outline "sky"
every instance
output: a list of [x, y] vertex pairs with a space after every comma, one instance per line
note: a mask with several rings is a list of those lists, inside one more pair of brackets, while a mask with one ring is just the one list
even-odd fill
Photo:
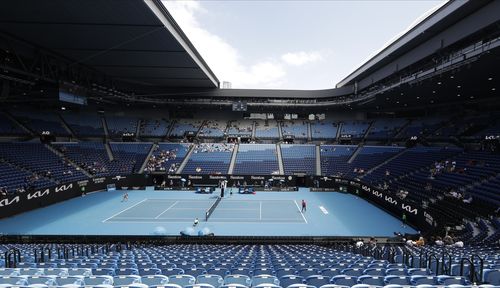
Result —
[[168, 0], [163, 3], [215, 74], [221, 83], [226, 80], [232, 83], [232, 88], [259, 89], [297, 89], [301, 90], [328, 89], [333, 87], [401, 33], [431, 11], [446, 2], [442, 0], [395, 0], [378, 1], [374, 0], [318, 1], [267, 1], [263, 0], [243, 1], [236, 0], [212, 1]]

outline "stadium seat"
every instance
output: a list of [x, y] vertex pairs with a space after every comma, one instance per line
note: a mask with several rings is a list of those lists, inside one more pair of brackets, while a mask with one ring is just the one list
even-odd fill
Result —
[[293, 284], [303, 284], [304, 282], [304, 281], [303, 277], [296, 275], [284, 275], [279, 278], [280, 285], [283, 287], [287, 287]]
[[331, 280], [331, 283], [336, 285], [345, 286], [352, 286], [358, 283], [357, 279], [358, 278], [354, 276], [340, 275], [336, 275], [338, 276], [334, 276]]
[[220, 275], [210, 274], [203, 274], [205, 275], [200, 275], [196, 277], [196, 283], [199, 284], [209, 284], [217, 288], [222, 285], [224, 284], [224, 279]]
[[358, 277], [358, 281], [360, 284], [364, 284], [374, 286], [384, 286], [385, 284], [384, 278], [385, 277], [381, 276], [363, 275]]
[[174, 276], [169, 276], [169, 284], [175, 284], [179, 285], [183, 287], [190, 285], [194, 285], [196, 282], [196, 278], [190, 275], [172, 275]]
[[325, 285], [330, 284], [331, 280], [331, 278], [327, 276], [319, 275], [311, 275], [305, 279], [305, 283], [312, 286], [319, 287]]
[[141, 283], [145, 284], [149, 286], [161, 286], [166, 284], [169, 282], [169, 278], [167, 276], [161, 275], [147, 275], [145, 276], [141, 276]]
[[279, 281], [277, 278], [277, 277], [270, 275], [256, 275], [251, 278], [251, 284], [253, 288], [262, 284], [268, 284], [279, 285], [280, 282]]
[[237, 284], [249, 287], [251, 284], [251, 279], [250, 277], [246, 275], [230, 274], [230, 275], [225, 276], [224, 281], [224, 286], [233, 284]]

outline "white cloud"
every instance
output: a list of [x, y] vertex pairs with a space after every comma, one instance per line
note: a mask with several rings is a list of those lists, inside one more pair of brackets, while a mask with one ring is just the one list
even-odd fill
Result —
[[237, 50], [224, 39], [204, 29], [196, 19], [196, 14], [206, 12], [198, 1], [163, 1], [163, 3], [213, 71], [219, 79], [219, 81], [228, 81], [232, 82], [234, 88], [246, 88], [250, 87], [275, 88], [276, 84], [283, 83], [287, 73], [283, 64], [279, 59], [265, 59], [257, 61], [250, 65], [243, 65], [241, 56]]
[[300, 66], [318, 61], [322, 59], [322, 55], [318, 52], [315, 51], [311, 52], [299, 51], [301, 52], [287, 53], [283, 55], [282, 55], [281, 59], [286, 63], [289, 65], [296, 66]]

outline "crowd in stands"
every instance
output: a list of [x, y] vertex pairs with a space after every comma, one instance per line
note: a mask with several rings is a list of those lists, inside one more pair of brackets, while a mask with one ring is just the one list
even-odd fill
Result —
[[[170, 150], [164, 150], [156, 151], [149, 159], [146, 167], [144, 172], [164, 171], [170, 174], [174, 174], [177, 170], [180, 163], [176, 162], [169, 165], [169, 161], [173, 163], [177, 156], [178, 148], [175, 148]], [[157, 150], [160, 148], [158, 147], [155, 149]]]

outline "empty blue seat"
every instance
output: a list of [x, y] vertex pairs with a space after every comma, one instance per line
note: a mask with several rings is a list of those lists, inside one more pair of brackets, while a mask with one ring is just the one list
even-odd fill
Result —
[[404, 268], [390, 268], [385, 270], [387, 276], [388, 275], [405, 276], [409, 275], [408, 274], [408, 271]]
[[111, 268], [94, 268], [96, 269], [92, 269], [92, 275], [106, 275], [115, 276], [115, 269]]
[[100, 275], [96, 276], [88, 276], [84, 277], [84, 280], [85, 286], [90, 286], [103, 285], [101, 284], [108, 285], [113, 285], [113, 276], [105, 275]]
[[338, 276], [334, 276], [331, 280], [331, 283], [336, 285], [345, 286], [352, 286], [356, 284], [357, 284], [357, 277], [350, 276], [344, 275], [336, 275]]
[[279, 281], [281, 286], [283, 287], [287, 287], [294, 284], [303, 284], [304, 282], [304, 278], [300, 276], [296, 275], [285, 275], [281, 277], [280, 276]]
[[431, 273], [431, 271], [429, 269], [425, 268], [412, 268], [408, 269], [408, 275], [412, 276], [415, 275], [424, 275], [422, 276], [430, 275]]
[[326, 276], [332, 278], [334, 276], [340, 275], [341, 274], [341, 270], [337, 268], [327, 268], [320, 271], [321, 275]]
[[437, 277], [438, 279], [438, 283], [441, 285], [449, 286], [450, 285], [467, 285], [470, 283], [469, 282], [465, 277], [455, 276], [443, 275], [441, 275]]
[[420, 275], [413, 275], [415, 276], [411, 276], [411, 281], [414, 286], [426, 284], [424, 285], [438, 285], [437, 277], [432, 276]]
[[216, 268], [210, 269], [206, 272], [209, 274], [222, 276], [221, 277], [223, 278], [231, 272], [226, 268], [222, 268], [216, 267]]
[[168, 269], [164, 269], [162, 270], [162, 274], [169, 277], [172, 276], [176, 275], [180, 275], [184, 274], [184, 270], [180, 268], [170, 268]]
[[500, 269], [484, 269], [483, 278], [483, 282], [486, 283], [493, 285], [500, 285]]
[[305, 279], [310, 276], [314, 275], [318, 275], [319, 274], [318, 269], [312, 268], [304, 268], [306, 269], [302, 269], [298, 270], [297, 274]]
[[220, 275], [208, 274], [203, 274], [205, 275], [200, 275], [196, 277], [196, 283], [199, 284], [209, 284], [217, 288], [222, 285], [223, 285], [224, 281], [224, 280]]
[[276, 276], [270, 275], [256, 275], [252, 277], [251, 282], [252, 287], [255, 287], [262, 284], [270, 284], [279, 285], [280, 282], [279, 281]]
[[277, 269], [275, 273], [278, 278], [281, 278], [282, 276], [289, 275], [295, 275], [297, 271], [293, 268], [279, 268], [281, 269]]
[[157, 268], [140, 268], [138, 272], [140, 273], [138, 274], [142, 276], [151, 275], [158, 275], [162, 273], [161, 269]]
[[183, 287], [190, 285], [194, 285], [196, 282], [196, 278], [190, 275], [175, 275], [169, 277], [169, 284], [175, 284], [179, 285]]
[[305, 279], [305, 283], [312, 286], [319, 287], [325, 285], [330, 284], [331, 280], [331, 277], [320, 275], [311, 275]]
[[224, 279], [224, 285], [237, 284], [243, 285], [246, 286], [250, 286], [251, 282], [251, 278], [250, 277], [246, 275], [230, 274], [231, 275], [227, 275]]
[[411, 277], [409, 276], [387, 275], [384, 279], [386, 285], [392, 285], [390, 284], [399, 285], [411, 285]]
[[343, 275], [352, 276], [357, 277], [363, 275], [363, 269], [357, 268], [347, 268], [341, 271], [342, 276]]
[[358, 282], [361, 284], [365, 284], [373, 286], [384, 286], [385, 284], [384, 278], [385, 277], [381, 276], [363, 275], [358, 277]]
[[114, 276], [113, 279], [113, 285], [116, 286], [126, 286], [137, 283], [141, 283], [141, 277], [138, 275], [121, 275], [117, 276]]
[[167, 276], [161, 275], [147, 275], [145, 276], [141, 276], [141, 283], [145, 284], [149, 286], [162, 286], [168, 283], [169, 282], [169, 278]]

